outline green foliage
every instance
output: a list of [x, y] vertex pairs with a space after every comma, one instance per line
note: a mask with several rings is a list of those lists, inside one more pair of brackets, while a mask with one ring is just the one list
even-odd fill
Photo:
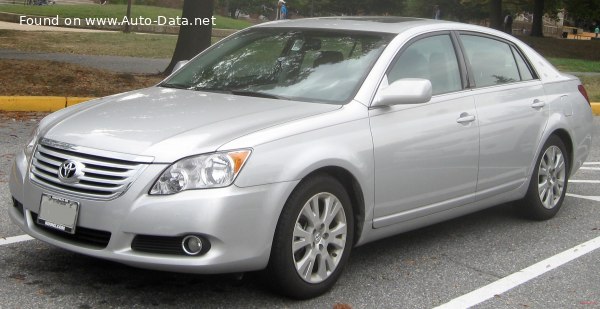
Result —
[[[308, 17], [312, 12], [314, 16], [360, 15], [402, 15], [406, 0], [288, 0], [287, 6], [292, 15], [296, 14]], [[272, 19], [275, 14], [277, 6], [277, 0], [219, 0], [219, 5], [222, 9], [228, 6], [229, 13], [233, 13], [237, 9], [250, 14], [262, 14]]]
[[571, 18], [576, 21], [580, 20], [583, 21], [600, 21], [600, 0], [563, 0], [566, 9], [570, 17]]
[[[405, 15], [418, 17], [433, 18], [433, 5], [439, 5], [442, 12], [442, 18], [448, 20], [454, 20], [466, 22], [480, 20], [489, 18], [490, 12], [490, 5], [489, 0], [406, 0], [406, 6]], [[508, 1], [504, 0], [502, 3], [502, 13], [503, 17], [507, 13], [532, 12], [534, 0], [514, 0]], [[562, 0], [545, 0], [545, 4], [546, 12], [552, 14], [556, 14], [557, 10], [562, 8]], [[565, 1], [585, 1], [600, 2], [600, 0], [563, 0]], [[600, 14], [600, 10], [595, 11]]]
[[[135, 5], [143, 5], [163, 7], [171, 8], [182, 9], [183, 1], [181, 0], [134, 0], [131, 2]], [[112, 4], [127, 4], [128, 0], [110, 0], [111, 5]]]
[[429, 18], [433, 18], [433, 11], [434, 5], [439, 5], [442, 15], [442, 19], [449, 20], [466, 21], [484, 19], [489, 15], [488, 4], [488, 0], [408, 0], [406, 13], [410, 16]]

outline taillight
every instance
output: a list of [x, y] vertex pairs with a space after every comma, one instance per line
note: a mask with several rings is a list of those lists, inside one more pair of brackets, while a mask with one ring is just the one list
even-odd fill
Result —
[[583, 85], [578, 85], [578, 89], [579, 91], [590, 105], [591, 107], [591, 105], [587, 92], [584, 87]]

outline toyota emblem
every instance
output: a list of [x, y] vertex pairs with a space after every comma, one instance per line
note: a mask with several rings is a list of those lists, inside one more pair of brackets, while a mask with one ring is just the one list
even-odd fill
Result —
[[72, 160], [67, 160], [61, 164], [58, 170], [58, 176], [60, 180], [64, 183], [73, 184], [78, 183], [80, 179], [83, 175], [83, 170], [84, 166], [82, 163]]

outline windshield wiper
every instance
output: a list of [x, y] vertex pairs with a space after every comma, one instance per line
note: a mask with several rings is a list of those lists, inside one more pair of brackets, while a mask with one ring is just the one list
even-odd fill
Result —
[[267, 93], [254, 91], [244, 90], [232, 90], [231, 93], [235, 95], [247, 96], [264, 98], [277, 99], [287, 99], [286, 97], [280, 96], [275, 95]]
[[214, 87], [194, 87], [193, 90], [197, 91], [214, 92], [219, 93], [223, 93], [230, 94], [231, 92], [230, 90], [222, 88]]
[[187, 89], [191, 88], [187, 85], [180, 84], [176, 84], [164, 83], [165, 84], [160, 84], [159, 87], [169, 88], [180, 89]]

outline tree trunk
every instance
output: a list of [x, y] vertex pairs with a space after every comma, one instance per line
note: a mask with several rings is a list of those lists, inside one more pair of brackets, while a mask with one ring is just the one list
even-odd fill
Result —
[[[179, 61], [191, 59], [200, 52], [211, 46], [212, 26], [212, 19], [214, 7], [214, 0], [184, 0], [182, 15], [182, 24], [189, 23], [189, 25], [181, 25], [174, 53], [170, 63], [163, 74], [170, 74], [175, 66]], [[207, 25], [204, 21], [209, 21]]]
[[501, 30], [503, 30], [503, 26], [502, 5], [502, 1], [500, 0], [491, 0], [489, 1], [490, 19], [490, 27], [494, 29]]
[[127, 16], [128, 23], [125, 24], [124, 33], [130, 33], [131, 12], [132, 1], [133, 0], [128, 0], [127, 3], [126, 18]]
[[543, 26], [544, 4], [544, 0], [535, 0], [534, 2], [533, 15], [532, 27], [531, 32], [531, 36], [539, 37], [543, 37]]

